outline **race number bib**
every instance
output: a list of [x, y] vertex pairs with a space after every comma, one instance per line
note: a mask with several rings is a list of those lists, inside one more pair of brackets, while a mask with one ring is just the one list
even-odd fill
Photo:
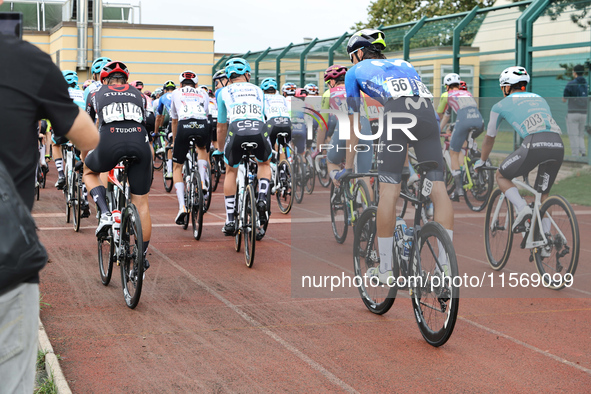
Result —
[[257, 104], [237, 104], [232, 107], [231, 118], [232, 120], [241, 119], [258, 119], [262, 120], [263, 114], [262, 107]]
[[273, 106], [267, 108], [268, 113], [267, 115], [269, 118], [274, 117], [289, 117], [289, 113], [288, 109], [284, 106]]
[[178, 112], [179, 112], [179, 120], [194, 119], [202, 119], [207, 118], [203, 106], [199, 102], [195, 101], [182, 101], [181, 103], [182, 105]]
[[427, 197], [431, 194], [432, 190], [433, 184], [429, 179], [425, 178], [422, 190], [421, 192], [423, 196]]
[[367, 114], [369, 119], [373, 119], [381, 117], [380, 110], [381, 109], [376, 106], [368, 106], [367, 109]]
[[391, 96], [394, 98], [406, 96], [414, 96], [414, 93], [412, 87], [408, 78], [396, 78], [390, 79], [385, 81], [386, 86]]
[[210, 114], [212, 117], [217, 119], [218, 113], [217, 107], [216, 109], [210, 109]]
[[432, 94], [427, 87], [427, 86], [420, 81], [415, 81], [416, 84], [419, 92], [419, 97], [433, 98], [433, 96]]
[[528, 135], [534, 133], [541, 131], [547, 130], [546, 124], [543, 117], [541, 113], [535, 113], [526, 118], [522, 124], [522, 130], [526, 131]]
[[144, 121], [142, 108], [132, 103], [111, 103], [104, 107], [102, 110], [103, 121], [106, 123], [110, 123], [120, 121], [134, 121], [140, 123]]

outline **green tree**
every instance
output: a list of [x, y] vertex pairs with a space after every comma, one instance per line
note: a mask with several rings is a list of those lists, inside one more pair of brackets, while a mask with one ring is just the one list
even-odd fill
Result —
[[[569, 12], [571, 21], [583, 29], [585, 29], [591, 25], [591, 21], [588, 17], [591, 5], [591, 1], [585, 0], [553, 0], [545, 11], [543, 15], [548, 16], [554, 21], [558, 19], [562, 13]], [[521, 0], [513, 0], [514, 3]]]
[[364, 28], [376, 28], [379, 26], [388, 26], [418, 20], [424, 16], [429, 17], [440, 16], [472, 10], [477, 4], [480, 8], [491, 6], [495, 0], [485, 0], [481, 1], [469, 0], [376, 0], [371, 2], [367, 9], [368, 13], [368, 22], [357, 22], [352, 29], [358, 30]]

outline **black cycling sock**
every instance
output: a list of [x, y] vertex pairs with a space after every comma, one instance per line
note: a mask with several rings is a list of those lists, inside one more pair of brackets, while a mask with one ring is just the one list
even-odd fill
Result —
[[149, 241], [143, 241], [143, 254], [144, 258], [146, 257], [149, 243], [151, 241], [147, 240]]
[[263, 178], [259, 180], [259, 186], [258, 201], [262, 201], [266, 202], [267, 195], [269, 187], [269, 179]]
[[235, 196], [233, 195], [231, 196], [225, 196], [225, 203], [227, 216], [227, 220], [226, 223], [233, 223], [234, 221]]
[[105, 187], [101, 185], [96, 187], [91, 190], [90, 189], [90, 193], [101, 212], [101, 214], [109, 213], [108, 204], [107, 206], [106, 197], [106, 189]]
[[58, 176], [61, 178], [64, 178], [65, 176], [63, 169], [63, 159], [59, 158], [58, 158], [56, 159], [55, 160], [55, 165], [58, 172]]

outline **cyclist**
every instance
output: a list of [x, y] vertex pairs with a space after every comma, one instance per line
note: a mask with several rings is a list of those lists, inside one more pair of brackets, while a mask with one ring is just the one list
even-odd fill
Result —
[[[340, 108], [341, 99], [345, 97], [345, 75], [347, 71], [347, 68], [341, 65], [336, 64], [328, 67], [324, 72], [324, 80], [328, 88], [323, 92], [321, 107], [323, 109], [336, 109]], [[314, 158], [322, 151], [327, 139], [331, 139], [333, 133], [337, 123], [335, 118], [327, 114], [323, 114], [323, 117], [328, 127], [319, 127], [317, 135], [317, 150], [313, 155]]]
[[[152, 159], [146, 130], [144, 126], [145, 116], [145, 96], [135, 88], [127, 84], [129, 72], [125, 64], [117, 61], [113, 61], [104, 66], [100, 76], [103, 84], [99, 90], [90, 97], [91, 105], [91, 117], [98, 116], [98, 121], [100, 136], [100, 142], [96, 149], [87, 154], [84, 169], [84, 179], [88, 186], [91, 194], [101, 213], [100, 220], [95, 233], [98, 236], [105, 233], [113, 224], [113, 219], [106, 200], [106, 190], [99, 177], [100, 173], [107, 172], [114, 168], [124, 156], [133, 156], [137, 158], [129, 167], [128, 179], [131, 196], [131, 200], [138, 210], [141, 221], [144, 249], [142, 254], [145, 258], [151, 234], [151, 221], [148, 202], [148, 194], [151, 184], [151, 175]], [[145, 260], [145, 269], [149, 268], [149, 262]]]
[[307, 134], [305, 110], [305, 99], [307, 96], [307, 92], [302, 88], [297, 88], [293, 97], [286, 97], [286, 99], [291, 98], [288, 102], [290, 110], [292, 126], [291, 139], [291, 144], [297, 149], [297, 154], [301, 156], [303, 161], [306, 146]]
[[103, 68], [107, 63], [111, 62], [111, 59], [107, 57], [99, 57], [93, 61], [91, 67], [92, 81], [84, 91], [84, 100], [87, 105], [88, 103], [88, 96], [92, 93], [96, 92], [100, 88], [102, 84], [100, 80], [100, 74]]
[[227, 167], [224, 183], [225, 206], [227, 215], [225, 225], [222, 231], [229, 237], [235, 234], [234, 213], [236, 186], [237, 168], [243, 154], [241, 144], [245, 142], [255, 142], [259, 145], [253, 152], [258, 162], [258, 172], [259, 186], [257, 208], [260, 214], [261, 226], [266, 222], [266, 200], [269, 187], [271, 171], [269, 161], [272, 155], [272, 151], [269, 139], [264, 127], [264, 95], [261, 89], [256, 85], [249, 83], [251, 69], [249, 63], [241, 58], [233, 58], [226, 61], [225, 72], [229, 79], [229, 85], [222, 89], [218, 97], [218, 141], [225, 141], [224, 156]]
[[[347, 51], [354, 66], [350, 68], [345, 77], [345, 84], [350, 116], [350, 146], [355, 147], [359, 140], [354, 132], [353, 112], [360, 109], [362, 92], [382, 102], [387, 115], [384, 124], [389, 116], [394, 129], [391, 134], [385, 131], [381, 134], [378, 155], [378, 171], [380, 183], [380, 195], [377, 218], [377, 230], [380, 264], [376, 269], [368, 271], [368, 275], [377, 275], [384, 284], [392, 274], [393, 237], [396, 218], [396, 203], [400, 192], [403, 168], [409, 143], [413, 145], [419, 161], [429, 160], [438, 162], [439, 167], [427, 173], [427, 178], [434, 182], [431, 197], [435, 205], [435, 220], [448, 229], [449, 235], [453, 240], [453, 211], [443, 180], [443, 160], [439, 136], [439, 130], [431, 100], [432, 96], [411, 64], [401, 59], [389, 60], [382, 53], [386, 46], [384, 33], [380, 30], [364, 29], [353, 34], [347, 45]], [[345, 170], [338, 174], [337, 180], [352, 172], [356, 150], [347, 153]], [[446, 271], [447, 262], [443, 248], [440, 247], [440, 259]]]
[[277, 139], [277, 134], [281, 132], [288, 132], [287, 143], [291, 138], [291, 123], [289, 109], [287, 102], [284, 96], [278, 94], [277, 89], [278, 87], [275, 78], [267, 78], [262, 81], [260, 86], [264, 93], [264, 109], [266, 121], [267, 121], [266, 126], [272, 147], [275, 147]]
[[[213, 144], [215, 149], [213, 153], [214, 156], [218, 156], [223, 155], [218, 142], [217, 133], [217, 125], [218, 105], [219, 95], [223, 88], [228, 85], [228, 79], [226, 75], [225, 70], [218, 70], [213, 77], [213, 82], [215, 90], [215, 109], [211, 109], [214, 107], [210, 107], [212, 118], [215, 119], [215, 127], [216, 128], [212, 127], [212, 138]], [[222, 173], [224, 173], [226, 169], [222, 168]]]
[[319, 94], [319, 90], [318, 86], [312, 83], [309, 83], [304, 86], [305, 91], [307, 92], [308, 96], [318, 96]]
[[291, 97], [295, 96], [297, 88], [296, 84], [295, 83], [287, 82], [282, 87], [282, 93], [284, 97], [288, 98], [288, 103]]
[[[540, 166], [534, 187], [538, 192], [542, 193], [542, 202], [547, 198], [563, 160], [564, 152], [564, 146], [560, 135], [561, 131], [553, 118], [547, 102], [540, 95], [524, 91], [531, 78], [524, 67], [515, 66], [505, 69], [501, 74], [499, 80], [501, 89], [505, 98], [492, 107], [486, 135], [483, 142], [481, 159], [475, 163], [475, 168], [480, 168], [487, 160], [493, 147], [500, 124], [504, 118], [524, 140], [519, 148], [505, 159], [501, 164], [496, 174], [496, 178], [499, 188], [516, 208], [517, 214], [512, 230], [516, 232], [525, 231], [524, 224], [532, 215], [532, 209], [520, 195], [517, 189], [511, 180], [516, 177], [526, 175], [542, 162], [548, 160], [556, 160]], [[545, 232], [549, 232], [551, 223], [549, 218], [544, 218], [541, 223]]]
[[220, 152], [217, 154], [221, 154], [218, 143], [217, 138], [217, 123], [218, 109], [216, 99], [214, 94], [212, 90], [208, 88], [208, 95], [209, 99], [208, 110], [209, 114], [211, 117], [211, 140], [214, 152]]
[[175, 90], [172, 94], [170, 116], [172, 120], [173, 146], [173, 178], [179, 204], [179, 211], [175, 219], [176, 224], [182, 225], [188, 213], [184, 204], [185, 192], [185, 187], [182, 176], [182, 168], [189, 150], [189, 137], [193, 136], [197, 137], [196, 146], [198, 157], [198, 163], [190, 163], [193, 165], [197, 164], [201, 179], [205, 197], [207, 197], [208, 186], [207, 169], [208, 157], [206, 149], [210, 143], [210, 125], [208, 121], [208, 111], [209, 97], [204, 89], [196, 88], [198, 77], [193, 71], [187, 70], [179, 75], [179, 82], [182, 88]]
[[[176, 84], [171, 80], [164, 82], [163, 89], [163, 93], [159, 100], [158, 105], [156, 109], [155, 131], [159, 131], [161, 127], [167, 128], [169, 125], [169, 119], [170, 109], [171, 105], [172, 93], [176, 88]], [[166, 178], [173, 178], [173, 172], [172, 157], [169, 151], [167, 159]], [[170, 133], [168, 133], [168, 140], [172, 139]]]
[[472, 130], [472, 138], [475, 139], [483, 132], [484, 126], [484, 122], [482, 116], [477, 107], [477, 103], [471, 94], [466, 90], [460, 89], [461, 85], [460, 75], [454, 73], [450, 73], [444, 77], [444, 83], [446, 87], [447, 95], [447, 99], [441, 101], [439, 107], [445, 102], [444, 116], [441, 120], [440, 126], [442, 131], [445, 129], [451, 117], [452, 109], [456, 114], [456, 120], [450, 144], [451, 173], [454, 179], [455, 185], [455, 190], [450, 197], [454, 201], [459, 201], [464, 192], [462, 183], [460, 165], [460, 152], [469, 135]]

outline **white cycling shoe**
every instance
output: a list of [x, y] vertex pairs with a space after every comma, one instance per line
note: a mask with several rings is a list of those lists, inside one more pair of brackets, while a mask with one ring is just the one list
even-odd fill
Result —
[[519, 211], [516, 218], [511, 231], [515, 232], [517, 228], [523, 226], [525, 222], [527, 219], [531, 219], [533, 213], [532, 208], [528, 205], [527, 204], [524, 208]]
[[366, 275], [366, 276], [370, 278], [373, 277], [378, 277], [380, 283], [386, 285], [391, 285], [396, 282], [396, 278], [394, 278], [392, 269], [382, 273], [379, 268], [379, 266], [377, 267], [371, 267], [367, 270]]

